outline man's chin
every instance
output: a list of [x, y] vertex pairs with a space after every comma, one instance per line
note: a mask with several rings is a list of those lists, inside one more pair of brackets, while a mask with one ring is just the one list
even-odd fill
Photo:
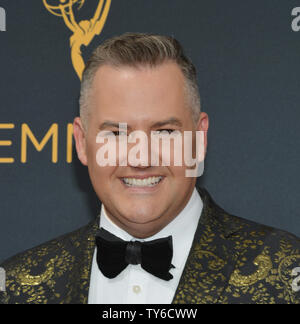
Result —
[[156, 222], [159, 218], [159, 216], [153, 216], [153, 213], [152, 213], [148, 215], [138, 215], [136, 214], [126, 215], [124, 218], [128, 224], [137, 225], [147, 225], [147, 224]]
[[148, 220], [143, 222], [139, 221], [140, 222], [133, 221], [129, 221], [124, 228], [129, 234], [136, 238], [143, 239], [150, 237], [157, 233], [160, 229], [161, 225], [160, 227], [159, 223], [154, 222], [158, 219], [154, 219], [152, 220]]

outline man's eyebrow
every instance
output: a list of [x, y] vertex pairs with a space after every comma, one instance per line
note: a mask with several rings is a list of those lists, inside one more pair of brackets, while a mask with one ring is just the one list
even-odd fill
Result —
[[[105, 121], [99, 126], [99, 128], [100, 130], [111, 127], [118, 128], [119, 128], [119, 122], [107, 121], [109, 120]], [[121, 129], [123, 129], [122, 124], [120, 128]], [[129, 128], [131, 127], [126, 126]]]
[[[174, 117], [171, 117], [167, 119], [162, 121], [158, 121], [152, 124], [151, 127], [152, 128], [162, 127], [166, 125], [175, 125], [181, 127], [182, 127], [182, 123], [179, 119]], [[119, 128], [119, 122], [117, 122], [106, 120], [99, 126], [99, 129], [102, 130], [110, 127]], [[131, 128], [128, 124], [126, 128], [131, 129]], [[120, 127], [120, 129], [123, 129], [123, 127]]]
[[152, 128], [161, 127], [167, 125], [175, 125], [181, 127], [182, 127], [182, 122], [178, 119], [174, 117], [171, 117], [166, 120], [155, 122], [156, 123], [152, 124]]

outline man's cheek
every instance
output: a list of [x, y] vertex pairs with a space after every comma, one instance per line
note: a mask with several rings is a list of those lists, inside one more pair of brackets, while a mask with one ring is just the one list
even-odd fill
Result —
[[96, 154], [97, 148], [100, 146], [92, 143], [88, 143], [86, 147], [86, 153], [88, 160], [89, 163], [93, 163], [96, 162]]

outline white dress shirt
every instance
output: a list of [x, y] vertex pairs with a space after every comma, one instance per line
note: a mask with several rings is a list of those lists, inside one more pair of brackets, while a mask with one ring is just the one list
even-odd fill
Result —
[[96, 257], [97, 248], [95, 248], [92, 264], [88, 302], [90, 304], [171, 304], [181, 277], [193, 240], [200, 216], [202, 212], [203, 204], [200, 196], [196, 188], [195, 188], [188, 203], [175, 219], [160, 231], [154, 235], [143, 240], [133, 237], [110, 220], [105, 211], [104, 205], [102, 203], [99, 225], [108, 231], [124, 240], [128, 241], [132, 240], [147, 241], [166, 237], [172, 234], [173, 240], [173, 255], [172, 264], [176, 267], [169, 270], [173, 276], [172, 280], [166, 281], [155, 276], [142, 269], [140, 265], [133, 265], [129, 264], [118, 276], [112, 279], [105, 277], [99, 269], [97, 264]]

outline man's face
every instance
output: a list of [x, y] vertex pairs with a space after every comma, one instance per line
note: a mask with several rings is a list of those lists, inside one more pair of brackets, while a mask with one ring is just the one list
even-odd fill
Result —
[[[74, 122], [74, 133], [78, 155], [82, 163], [88, 166], [89, 173], [93, 187], [112, 221], [132, 235], [141, 238], [152, 236], [164, 227], [179, 214], [189, 200], [195, 186], [196, 178], [185, 177], [186, 166], [152, 166], [150, 158], [151, 154], [151, 131], [170, 130], [177, 130], [181, 132], [198, 130], [207, 131], [208, 125], [208, 116], [203, 112], [197, 125], [193, 122], [191, 112], [187, 106], [184, 88], [184, 77], [178, 65], [172, 62], [166, 62], [154, 68], [144, 67], [138, 69], [126, 66], [118, 68], [107, 65], [100, 67], [95, 76], [91, 92], [90, 111], [86, 132], [83, 130], [80, 118], [76, 118]], [[110, 126], [106, 122], [119, 123], [127, 123], [128, 136], [133, 131], [137, 130], [145, 132], [148, 136], [149, 142], [149, 166], [132, 166], [128, 160], [126, 166], [99, 166], [96, 160], [96, 154], [102, 144], [96, 143], [96, 138], [99, 131], [118, 131], [118, 127]], [[156, 177], [156, 180], [160, 180], [157, 184], [138, 186], [134, 185], [132, 178], [140, 179], [141, 178]], [[128, 144], [128, 152], [133, 145], [133, 144]], [[206, 131], [205, 133], [205, 148], [206, 146]]]

